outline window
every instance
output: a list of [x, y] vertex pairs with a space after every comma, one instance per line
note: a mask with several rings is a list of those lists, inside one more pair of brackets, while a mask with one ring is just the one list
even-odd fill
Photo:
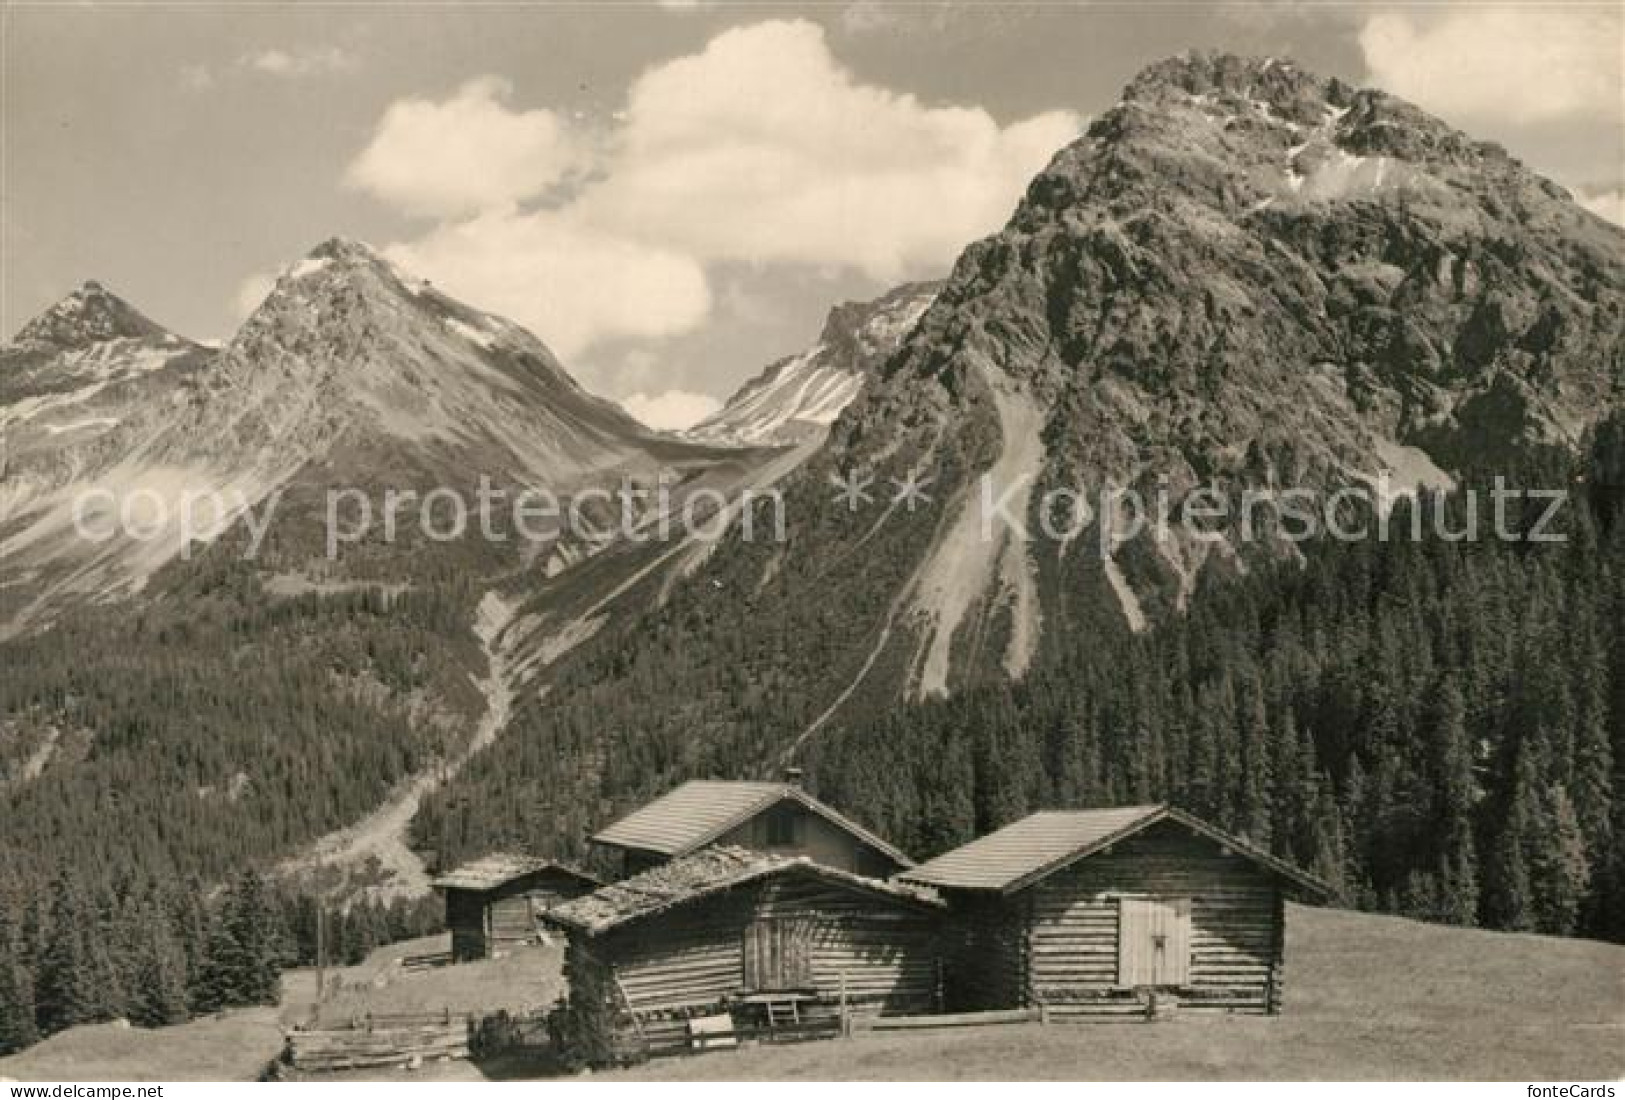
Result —
[[783, 848], [792, 847], [797, 844], [797, 817], [793, 810], [781, 807], [771, 811], [766, 817], [766, 845], [771, 848]]

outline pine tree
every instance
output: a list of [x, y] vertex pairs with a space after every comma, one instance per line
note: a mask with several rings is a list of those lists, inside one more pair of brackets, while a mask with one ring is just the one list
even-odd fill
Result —
[[143, 1027], [160, 1027], [185, 1022], [189, 1014], [185, 956], [168, 923], [158, 911], [152, 911], [144, 939], [138, 950], [135, 972], [138, 979], [131, 990], [129, 1014], [132, 1022]]
[[1269, 719], [1261, 685], [1254, 679], [1251, 685], [1240, 732], [1241, 752], [1241, 767], [1236, 789], [1235, 828], [1240, 835], [1260, 847], [1269, 848], [1271, 840], [1272, 813], [1269, 794], [1272, 784], [1271, 772]]
[[111, 969], [97, 942], [98, 927], [91, 909], [81, 896], [77, 882], [65, 874], [57, 879], [55, 900], [52, 907], [48, 935], [35, 978], [36, 1019], [41, 1034], [50, 1034], [68, 1027], [113, 1017], [103, 983]]
[[1437, 905], [1430, 918], [1447, 923], [1466, 925], [1475, 923], [1479, 902], [1479, 890], [1473, 822], [1475, 795], [1471, 748], [1466, 730], [1465, 705], [1455, 677], [1447, 674], [1439, 689], [1432, 740], [1434, 784], [1437, 795], [1431, 831], [1439, 846], [1437, 878]]
[[1333, 902], [1345, 902], [1349, 892], [1347, 877], [1348, 858], [1343, 821], [1329, 778], [1322, 776], [1318, 786], [1310, 842], [1312, 854], [1308, 862], [1310, 872], [1333, 889]]
[[1534, 896], [1535, 925], [1538, 930], [1549, 934], [1568, 935], [1573, 933], [1590, 875], [1581, 828], [1572, 803], [1562, 786], [1552, 786], [1545, 792], [1539, 802], [1540, 812], [1537, 832], [1530, 839], [1530, 881]]
[[0, 1054], [14, 1053], [32, 1045], [38, 1038], [33, 975], [24, 962], [20, 944], [21, 929], [6, 906], [0, 903]]
[[7, 1054], [22, 1050], [36, 1042], [39, 1036], [36, 1023], [36, 1008], [32, 976], [17, 958], [7, 955], [0, 955], [0, 1054]]
[[1485, 867], [1480, 917], [1484, 926], [1510, 931], [1531, 931], [1537, 925], [1526, 840], [1535, 829], [1537, 814], [1534, 763], [1525, 746], [1520, 746], [1515, 754], [1510, 792], [1498, 818]]
[[280, 988], [280, 965], [285, 949], [267, 885], [258, 873], [250, 869], [241, 873], [228, 891], [221, 916], [227, 932], [222, 942], [228, 947], [223, 974], [229, 994], [228, 1004], [241, 1005], [275, 1004]]

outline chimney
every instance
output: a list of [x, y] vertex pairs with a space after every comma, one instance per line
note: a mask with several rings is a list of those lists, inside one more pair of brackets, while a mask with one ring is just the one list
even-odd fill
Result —
[[786, 766], [783, 771], [783, 781], [786, 785], [800, 789], [803, 785], [804, 772], [802, 768], [797, 766]]

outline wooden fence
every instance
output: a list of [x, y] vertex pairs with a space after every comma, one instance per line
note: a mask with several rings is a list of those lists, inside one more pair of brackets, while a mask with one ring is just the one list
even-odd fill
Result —
[[441, 1013], [416, 1015], [368, 1015], [354, 1019], [349, 1027], [296, 1029], [285, 1035], [284, 1060], [295, 1069], [314, 1072], [385, 1067], [442, 1059], [459, 1059], [469, 1057], [470, 1020], [447, 1010]]
[[959, 1028], [1037, 1022], [1047, 1022], [1047, 1015], [1043, 1007], [1021, 1009], [910, 1016], [867, 1016], [850, 1018], [850, 1031], [855, 1034], [877, 1032]]

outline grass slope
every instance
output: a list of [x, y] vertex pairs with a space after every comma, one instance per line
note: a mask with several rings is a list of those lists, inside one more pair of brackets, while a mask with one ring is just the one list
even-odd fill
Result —
[[281, 1048], [282, 1034], [276, 1008], [267, 1007], [235, 1011], [170, 1028], [146, 1030], [111, 1022], [66, 1030], [19, 1054], [0, 1059], [0, 1079], [41, 1082], [241, 1081], [254, 1080]]
[[305, 968], [285, 975], [282, 1019], [288, 1023], [340, 1026], [362, 1015], [417, 1015], [448, 1010], [455, 1015], [504, 1009], [517, 1012], [548, 1008], [565, 992], [561, 974], [562, 946], [529, 945], [511, 949], [498, 958], [425, 970], [406, 970], [400, 963], [414, 956], [439, 954], [450, 950], [450, 934], [444, 933], [378, 948], [364, 963], [330, 973], [327, 992], [319, 1006], [314, 1004], [314, 971]]
[[1394, 917], [1294, 907], [1288, 913], [1287, 1000], [1282, 1017], [1189, 1017], [1167, 1021], [1007, 1027], [757, 1049], [657, 1063], [610, 1076], [647, 1079], [895, 1079], [912, 1080], [1057, 1079], [1114, 1080], [1305, 1079], [1578, 1080], [1615, 1079], [1625, 1072], [1625, 948], [1592, 942], [1437, 927]]

